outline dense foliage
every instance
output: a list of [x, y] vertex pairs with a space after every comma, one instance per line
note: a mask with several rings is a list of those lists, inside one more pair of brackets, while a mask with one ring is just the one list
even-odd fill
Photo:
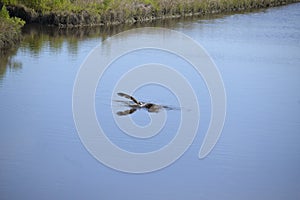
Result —
[[12, 19], [9, 15], [8, 11], [7, 11], [5, 6], [4, 5], [0, 11], [0, 48], [1, 50], [10, 48], [11, 47], [18, 43], [20, 40], [20, 34], [21, 28], [24, 24], [25, 22], [19, 18], [13, 17]]
[[247, 7], [251, 5], [259, 5], [263, 4], [268, 5], [276, 4], [279, 0], [1, 0], [4, 4], [9, 5], [14, 5], [21, 4], [40, 12], [55, 11], [63, 11], [78, 11], [85, 10], [94, 11], [100, 14], [105, 12], [109, 10], [114, 11], [122, 11], [128, 13], [135, 13], [142, 10], [147, 7], [151, 9], [152, 12], [159, 12], [164, 14], [169, 13], [183, 13], [198, 12], [199, 10], [212, 9], [212, 7], [226, 9], [228, 6], [237, 8], [242, 7]]

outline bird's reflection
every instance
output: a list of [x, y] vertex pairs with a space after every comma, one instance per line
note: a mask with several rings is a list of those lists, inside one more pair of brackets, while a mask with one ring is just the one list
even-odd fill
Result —
[[129, 109], [122, 111], [118, 111], [116, 114], [120, 116], [130, 115], [140, 109], [146, 109], [148, 112], [153, 113], [157, 113], [164, 109], [171, 110], [175, 110], [179, 108], [176, 108], [168, 106], [155, 104], [153, 103], [143, 102], [136, 100], [133, 96], [120, 92], [118, 93], [117, 94], [121, 97], [123, 97], [130, 100], [131, 101], [117, 100], [115, 101], [121, 103], [124, 105], [128, 107], [129, 107]]
[[133, 108], [131, 109], [122, 111], [118, 111], [116, 114], [120, 116], [128, 115], [133, 113], [138, 109]]

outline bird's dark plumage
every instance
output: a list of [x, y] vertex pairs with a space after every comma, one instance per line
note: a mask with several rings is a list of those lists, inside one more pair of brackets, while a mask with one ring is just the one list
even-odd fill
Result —
[[[130, 109], [124, 111], [120, 111], [116, 113], [117, 115], [122, 116], [131, 114], [135, 112], [136, 110], [141, 109], [145, 109], [149, 112], [154, 113], [156, 113], [163, 109], [172, 110], [174, 110], [174, 108], [167, 106], [158, 105], [153, 103], [143, 102], [139, 101], [132, 96], [122, 92], [118, 92], [120, 93], [116, 93], [121, 97], [123, 97], [128, 99], [132, 101], [133, 103], [128, 102], [124, 102]], [[124, 101], [120, 101], [118, 102], [122, 102]]]

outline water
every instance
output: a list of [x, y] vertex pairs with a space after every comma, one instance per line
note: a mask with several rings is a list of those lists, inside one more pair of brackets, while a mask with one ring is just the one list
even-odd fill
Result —
[[[116, 33], [133, 27], [121, 27], [102, 30], [98, 29], [68, 30], [32, 27], [25, 30], [25, 39], [20, 48], [12, 52], [9, 58], [1, 58], [0, 75], [0, 131], [0, 191], [1, 199], [99, 199], [272, 199], [300, 199], [300, 92], [300, 29], [299, 16], [300, 3], [253, 13], [231, 15], [213, 19], [197, 19], [170, 21], [162, 24], [158, 23], [151, 26], [162, 26], [182, 32], [193, 38], [205, 48], [216, 64], [223, 78], [227, 96], [227, 113], [225, 125], [221, 137], [213, 150], [205, 159], [199, 160], [197, 155], [210, 119], [211, 109], [209, 94], [202, 79], [189, 70], [184, 71], [192, 85], [199, 86], [198, 98], [201, 115], [198, 133], [193, 143], [186, 153], [171, 166], [155, 172], [137, 175], [119, 172], [106, 167], [91, 156], [81, 142], [75, 128], [72, 112], [72, 95], [73, 85], [80, 65], [91, 50], [105, 39]], [[162, 54], [149, 50], [132, 53], [130, 56], [116, 61], [105, 75], [96, 89], [95, 105], [98, 118], [107, 129], [116, 129], [111, 117], [110, 104], [112, 85], [122, 73], [129, 69], [130, 65], [148, 61], [149, 55], [160, 62]], [[131, 151], [146, 152], [161, 147], [174, 137], [173, 132], [181, 111], [169, 111], [167, 126], [163, 134], [148, 140], [139, 140], [110, 131], [108, 137], [116, 144]], [[149, 85], [137, 90], [135, 96], [143, 100], [178, 106], [176, 99], [167, 89], [156, 85]], [[137, 111], [132, 117], [140, 125], [146, 125], [149, 121], [147, 111]], [[168, 54], [168, 59], [162, 61], [175, 67], [184, 63]], [[119, 63], [125, 64], [116, 70]]]

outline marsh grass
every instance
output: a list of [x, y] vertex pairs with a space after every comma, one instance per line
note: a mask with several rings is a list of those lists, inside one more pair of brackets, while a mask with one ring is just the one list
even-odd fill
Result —
[[251, 7], [270, 6], [275, 5], [279, 3], [286, 2], [295, 2], [299, 0], [266, 0], [1, 0], [5, 4], [13, 5], [22, 4], [35, 10], [40, 12], [59, 11], [71, 11], [75, 12], [84, 10], [93, 11], [100, 14], [103, 14], [109, 11], [116, 13], [121, 12], [124, 14], [129, 14], [133, 15], [145, 11], [145, 8], [151, 9], [151, 12], [162, 14], [179, 14], [199, 12], [208, 12], [215, 9], [227, 10], [231, 8], [246, 8]]
[[300, 0], [2, 0], [3, 4], [24, 6], [33, 10], [40, 16], [54, 15], [56, 19], [55, 23], [49, 19], [39, 21], [45, 22], [56, 25], [76, 25], [111, 24], [130, 23], [148, 21], [155, 19], [166, 18], [172, 18], [184, 16], [201, 15], [248, 10], [275, 6], [287, 3], [297, 2]]

